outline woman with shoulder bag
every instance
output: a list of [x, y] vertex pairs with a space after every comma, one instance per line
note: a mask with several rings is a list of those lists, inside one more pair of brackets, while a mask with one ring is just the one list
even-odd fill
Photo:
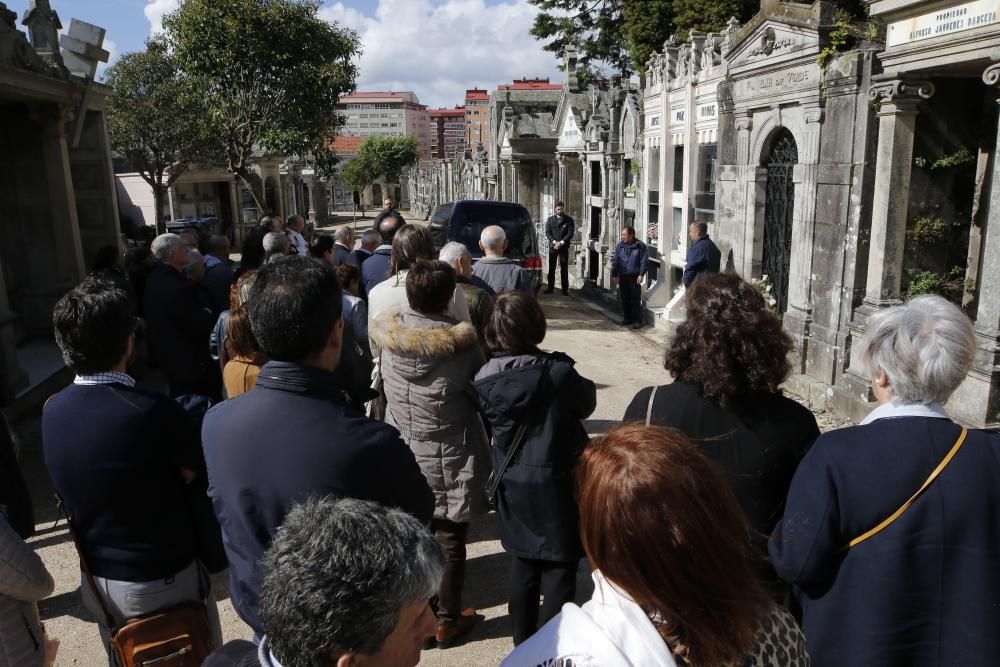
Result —
[[[515, 645], [522, 643], [575, 596], [577, 567], [583, 554], [574, 489], [573, 469], [589, 438], [581, 422], [596, 408], [596, 385], [576, 372], [573, 359], [559, 352], [545, 353], [538, 348], [546, 333], [545, 315], [534, 298], [518, 291], [499, 295], [485, 327], [485, 342], [491, 357], [479, 372], [473, 385], [493, 434], [492, 462], [498, 481], [495, 498], [503, 547], [512, 557], [509, 591], [509, 608], [514, 627], [513, 638]], [[539, 618], [539, 594], [545, 595]]]
[[1000, 665], [1000, 484], [1000, 433], [965, 428], [951, 419], [943, 406], [969, 380], [978, 341], [971, 321], [959, 308], [942, 297], [924, 295], [869, 317], [864, 338], [852, 345], [852, 353], [867, 371], [878, 406], [859, 425], [824, 433], [803, 460], [793, 478], [783, 517], [770, 538], [770, 555], [778, 574], [791, 584], [803, 611], [802, 626], [814, 664], [820, 667], [849, 665], [927, 667]]

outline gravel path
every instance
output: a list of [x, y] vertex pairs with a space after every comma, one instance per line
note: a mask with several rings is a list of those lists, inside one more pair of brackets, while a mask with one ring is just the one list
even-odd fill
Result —
[[[597, 410], [585, 424], [591, 435], [601, 434], [618, 422], [638, 389], [670, 380], [661, 366], [664, 344], [661, 334], [650, 328], [636, 334], [615, 324], [614, 315], [584, 300], [547, 294], [541, 298], [548, 317], [548, 334], [542, 347], [564, 352], [576, 359], [578, 371], [598, 384]], [[22, 462], [34, 495], [38, 533], [31, 541], [57, 582], [54, 594], [38, 606], [51, 635], [61, 642], [56, 665], [100, 665], [104, 662], [96, 625], [80, 604], [78, 559], [63, 520], [54, 526], [56, 515], [50, 482], [42, 464], [37, 417], [17, 425], [22, 445]], [[465, 604], [479, 609], [487, 619], [472, 631], [463, 644], [447, 650], [425, 650], [421, 666], [496, 665], [512, 648], [506, 604], [506, 583], [509, 558], [499, 545], [495, 515], [490, 515], [470, 527]], [[229, 601], [225, 576], [215, 577], [214, 588], [222, 622], [224, 639], [250, 638], [250, 631], [237, 617]], [[592, 588], [586, 563], [580, 563], [578, 603], [588, 599]], [[823, 431], [842, 423], [822, 413], [818, 417]]]

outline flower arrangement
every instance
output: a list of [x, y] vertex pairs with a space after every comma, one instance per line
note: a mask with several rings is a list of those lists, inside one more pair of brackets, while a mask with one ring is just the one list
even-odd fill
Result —
[[767, 274], [763, 274], [759, 279], [752, 279], [751, 283], [763, 296], [768, 308], [772, 312], [776, 312], [777, 301], [774, 295], [774, 284]]

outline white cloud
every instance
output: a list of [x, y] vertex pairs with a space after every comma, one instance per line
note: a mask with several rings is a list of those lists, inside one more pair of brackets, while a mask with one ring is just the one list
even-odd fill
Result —
[[164, 15], [170, 13], [179, 6], [180, 0], [148, 0], [143, 10], [146, 17], [150, 24], [150, 33], [151, 35], [162, 31], [162, 19]]
[[358, 31], [364, 49], [359, 64], [358, 90], [413, 90], [423, 103], [435, 107], [448, 107], [463, 103], [465, 90], [474, 87], [492, 89], [515, 78], [549, 77], [554, 84], [563, 81], [556, 56], [542, 49], [542, 44], [529, 34], [537, 11], [524, 0], [516, 0], [487, 7], [484, 0], [447, 0], [435, 3], [428, 0], [379, 0], [373, 17], [368, 17], [340, 2], [322, 7], [321, 17]]

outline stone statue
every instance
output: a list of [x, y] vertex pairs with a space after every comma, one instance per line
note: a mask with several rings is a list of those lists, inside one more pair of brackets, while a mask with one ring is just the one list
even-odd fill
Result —
[[39, 55], [32, 47], [23, 33], [18, 30], [16, 22], [17, 14], [9, 10], [4, 2], [0, 2], [0, 64], [25, 69], [39, 73], [52, 75], [57, 73]]
[[37, 53], [45, 60], [55, 66], [62, 66], [63, 63], [59, 48], [59, 31], [63, 28], [57, 13], [52, 9], [48, 0], [31, 0], [31, 4], [24, 17], [22, 23], [28, 28], [31, 44]]

